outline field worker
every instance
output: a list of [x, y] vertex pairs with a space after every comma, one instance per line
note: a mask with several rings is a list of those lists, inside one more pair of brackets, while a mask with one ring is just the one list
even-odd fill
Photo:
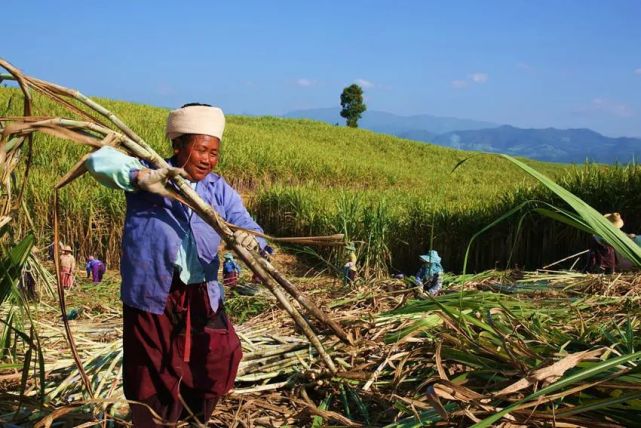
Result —
[[72, 248], [68, 245], [62, 247], [62, 254], [60, 255], [60, 259], [61, 281], [62, 285], [65, 289], [69, 289], [73, 287], [75, 277], [76, 261], [72, 253]]
[[443, 268], [441, 264], [441, 259], [436, 250], [430, 250], [429, 254], [420, 256], [419, 258], [423, 263], [416, 275], [416, 280], [423, 286], [423, 290], [433, 296], [438, 294], [442, 286], [443, 278]]
[[[212, 172], [218, 162], [225, 121], [222, 109], [202, 104], [188, 104], [169, 113], [165, 133], [172, 143], [173, 155], [169, 161], [171, 168], [152, 169], [147, 165], [112, 148], [104, 147], [92, 154], [86, 161], [87, 168], [98, 181], [110, 187], [125, 190], [127, 208], [124, 227], [121, 262], [123, 314], [123, 387], [126, 398], [143, 403], [131, 405], [134, 427], [156, 427], [150, 408], [166, 422], [174, 423], [178, 420], [193, 421], [183, 403], [206, 425], [219, 398], [232, 388], [242, 354], [239, 340], [224, 312], [223, 303], [223, 289], [217, 281], [219, 262], [217, 250], [221, 242], [220, 236], [196, 214], [183, 204], [171, 198], [164, 185], [168, 178], [180, 174], [188, 180], [193, 189], [228, 222], [249, 230], [262, 231], [247, 212], [238, 193], [220, 176]], [[236, 242], [252, 251], [266, 246], [265, 241], [239, 229], [234, 235]]]
[[224, 254], [223, 269], [223, 285], [230, 287], [236, 287], [240, 273], [240, 267], [234, 258], [232, 252], [227, 252]]
[[356, 263], [357, 259], [355, 252], [356, 251], [355, 247], [353, 243], [349, 243], [345, 248], [347, 255], [347, 260], [342, 269], [343, 281], [345, 285], [353, 284], [356, 278], [357, 274], [357, 267]]
[[92, 277], [92, 283], [98, 283], [102, 281], [102, 278], [106, 270], [106, 266], [101, 260], [97, 259], [93, 256], [89, 256], [86, 265], [87, 278]]
[[[603, 273], [610, 274], [614, 273], [617, 263], [617, 259], [615, 249], [597, 235], [593, 235], [589, 246], [588, 261], [585, 271], [592, 273]], [[610, 221], [615, 228], [620, 229], [624, 226], [624, 222], [620, 214], [615, 212], [615, 213], [604, 214], [604, 217]]]

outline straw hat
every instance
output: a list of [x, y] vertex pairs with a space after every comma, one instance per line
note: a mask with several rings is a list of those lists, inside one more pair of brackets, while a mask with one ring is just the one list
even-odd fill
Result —
[[614, 212], [616, 213], [610, 213], [604, 214], [604, 217], [610, 221], [614, 227], [620, 229], [623, 227], [624, 223], [621, 216], [618, 212]]

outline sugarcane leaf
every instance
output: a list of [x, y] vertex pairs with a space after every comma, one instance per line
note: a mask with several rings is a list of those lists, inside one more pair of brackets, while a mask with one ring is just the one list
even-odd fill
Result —
[[465, 163], [474, 158], [478, 156], [480, 156], [484, 154], [482, 153], [474, 155], [473, 155], [463, 159], [457, 162], [450, 172], [451, 173], [453, 173], [460, 167]]
[[[419, 418], [414, 417], [408, 418], [402, 420], [385, 426], [384, 428], [417, 428], [434, 425], [438, 422], [444, 420], [434, 409], [430, 409], [421, 412], [418, 414]], [[459, 409], [459, 404], [450, 402], [443, 406], [446, 412], [451, 413]]]
[[463, 266], [462, 270], [464, 275], [467, 271], [467, 264], [472, 245], [477, 238], [488, 230], [499, 224], [507, 219], [511, 217], [516, 213], [520, 211], [525, 207], [529, 205], [533, 202], [528, 200], [518, 205], [499, 217], [489, 224], [477, 232], [471, 237], [466, 250], [464, 258]]
[[15, 310], [12, 306], [7, 312], [5, 319], [2, 321], [5, 325], [2, 330], [2, 334], [0, 337], [0, 358], [4, 358], [11, 346], [11, 329], [10, 327], [13, 323], [13, 319]]
[[22, 403], [26, 389], [29, 376], [29, 372], [30, 370], [33, 347], [29, 346], [25, 354], [24, 358], [24, 362], [22, 370], [22, 374], [21, 378], [19, 394], [20, 394], [19, 402], [16, 410], [15, 415], [19, 414]]
[[[320, 416], [317, 415], [312, 418], [312, 423], [311, 428], [322, 428], [324, 424], [324, 418]], [[319, 409], [323, 410], [327, 410], [332, 397], [331, 393], [330, 395], [326, 396], [324, 400], [320, 403], [319, 408]]]
[[369, 412], [366, 406], [360, 396], [357, 392], [350, 388], [348, 391], [351, 398], [355, 402], [360, 413], [363, 417], [367, 426], [371, 426]]
[[637, 352], [632, 354], [627, 354], [607, 360], [584, 369], [579, 370], [574, 373], [559, 380], [529, 395], [523, 399], [516, 402], [487, 418], [473, 425], [472, 428], [483, 428], [488, 427], [509, 413], [520, 405], [534, 399], [559, 390], [579, 382], [604, 373], [613, 368], [628, 362], [635, 362], [641, 359], [641, 352]]
[[349, 406], [347, 395], [345, 388], [345, 387], [342, 383], [340, 386], [341, 403], [342, 402], [344, 410], [346, 416], [351, 419], [352, 418], [351, 413]]
[[13, 265], [12, 268], [17, 269], [21, 269], [26, 261], [34, 242], [34, 237], [32, 234], [28, 234], [27, 236], [18, 243], [12, 247], [8, 254], [10, 261]]
[[559, 208], [553, 208], [555, 209], [541, 208], [535, 208], [534, 211], [539, 214], [552, 219], [568, 225], [575, 228], [583, 231], [587, 233], [592, 233], [592, 229], [585, 222], [568, 212]]
[[505, 154], [499, 155], [508, 160], [536, 179], [568, 204], [589, 227], [594, 234], [600, 237], [622, 255], [633, 263], [638, 267], [641, 267], [641, 248], [632, 241], [629, 237], [616, 227], [600, 213], [578, 197], [553, 181], [549, 178], [523, 162]]
[[610, 408], [615, 405], [631, 401], [637, 399], [641, 399], [641, 391], [621, 395], [617, 397], [610, 397], [591, 401], [566, 409], [557, 411], [557, 417], [563, 417], [603, 409]]

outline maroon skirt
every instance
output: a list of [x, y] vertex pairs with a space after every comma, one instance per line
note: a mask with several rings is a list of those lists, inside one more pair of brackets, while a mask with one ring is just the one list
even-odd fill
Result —
[[234, 287], [237, 285], [239, 276], [237, 272], [233, 271], [233, 272], [224, 273], [223, 276], [223, 282], [224, 286], [229, 287]]
[[124, 305], [123, 346], [123, 386], [126, 399], [144, 402], [151, 398], [170, 404], [180, 402], [179, 395], [188, 402], [216, 399], [225, 394], [232, 388], [242, 354], [240, 342], [231, 324], [225, 315], [221, 304], [219, 312], [212, 312], [206, 284], [186, 285], [175, 278], [163, 314], [159, 315], [143, 311]]

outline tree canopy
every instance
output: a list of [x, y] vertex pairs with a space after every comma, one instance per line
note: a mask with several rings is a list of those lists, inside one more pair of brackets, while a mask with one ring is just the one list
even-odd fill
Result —
[[355, 128], [358, 127], [358, 121], [361, 117], [362, 113], [366, 111], [366, 106], [363, 101], [363, 90], [358, 84], [352, 84], [344, 89], [340, 96], [342, 109], [340, 113], [341, 116], [346, 119], [347, 126]]

